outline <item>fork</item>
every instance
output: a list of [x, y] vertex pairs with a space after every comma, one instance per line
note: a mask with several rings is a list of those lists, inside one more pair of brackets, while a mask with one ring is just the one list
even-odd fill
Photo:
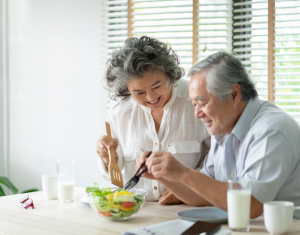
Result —
[[[117, 164], [115, 158], [114, 150], [113, 147], [110, 147], [109, 152], [109, 165], [108, 167], [111, 180], [111, 183], [122, 188], [123, 188], [123, 178], [120, 169]], [[110, 125], [108, 122], [105, 122], [106, 127], [107, 137], [108, 142], [110, 142], [112, 138], [111, 136], [111, 132]]]
[[[139, 172], [145, 164], [145, 161], [140, 167], [133, 177], [126, 183], [124, 189], [127, 190], [128, 190], [135, 186], [139, 181], [141, 175], [148, 169], [147, 166], [142, 171], [140, 174], [138, 174]], [[152, 151], [150, 151], [146, 157], [147, 158], [151, 155]]]

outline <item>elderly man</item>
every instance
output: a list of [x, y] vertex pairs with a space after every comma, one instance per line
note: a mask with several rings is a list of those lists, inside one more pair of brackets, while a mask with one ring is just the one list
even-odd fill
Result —
[[[213, 205], [227, 211], [227, 180], [233, 177], [248, 178], [252, 180], [252, 190], [250, 218], [259, 217], [263, 212], [263, 202], [277, 200], [291, 201], [300, 206], [300, 129], [298, 123], [290, 116], [273, 104], [267, 101], [262, 101], [257, 98], [257, 92], [240, 60], [234, 55], [221, 51], [210, 56], [201, 62], [194, 65], [190, 71], [191, 80], [189, 86], [189, 94], [195, 109], [195, 116], [203, 121], [211, 135], [211, 149], [205, 160], [204, 165], [200, 172], [187, 167], [178, 161], [169, 152], [154, 152], [146, 161], [148, 172], [144, 174], [144, 177], [158, 180], [183, 201], [194, 206]], [[136, 167], [145, 161], [146, 152], [144, 152], [137, 161]], [[300, 214], [295, 214], [296, 218], [300, 219]]]

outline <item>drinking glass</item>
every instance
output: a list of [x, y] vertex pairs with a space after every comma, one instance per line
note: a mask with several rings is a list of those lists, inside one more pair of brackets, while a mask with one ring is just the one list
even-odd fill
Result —
[[56, 166], [58, 178], [57, 186], [58, 196], [58, 201], [64, 203], [72, 202], [74, 199], [75, 176], [75, 160], [59, 160], [56, 162]]
[[243, 178], [239, 179], [240, 178], [236, 178], [228, 181], [227, 199], [228, 217], [228, 222], [229, 226], [233, 231], [237, 231], [244, 232], [249, 231], [250, 210], [251, 194], [251, 180]]

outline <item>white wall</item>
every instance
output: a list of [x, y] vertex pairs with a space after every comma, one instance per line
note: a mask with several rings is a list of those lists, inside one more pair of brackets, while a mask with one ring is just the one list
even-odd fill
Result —
[[[0, 88], [0, 176], [6, 176], [5, 168], [4, 151], [4, 143], [5, 129], [4, 125], [5, 115], [5, 98], [4, 100], [5, 94], [5, 83], [3, 65], [3, 53], [4, 55], [3, 48], [3, 37], [0, 37]], [[3, 26], [4, 17], [3, 12], [3, 6], [4, 8], [2, 1], [0, 1], [0, 31], [3, 36]]]
[[111, 184], [103, 181], [97, 171], [97, 157], [95, 149], [96, 141], [104, 132], [104, 121], [106, 114], [107, 95], [100, 84], [103, 73], [105, 56], [103, 37], [103, 27], [104, 17], [102, 9], [103, 1], [97, 0], [9, 0], [8, 10], [9, 48], [8, 54], [9, 100], [9, 177], [20, 191], [35, 187], [41, 189], [41, 175], [55, 172], [55, 161], [59, 159], [73, 159], [77, 160], [76, 177], [76, 186], [90, 186], [96, 181], [105, 187]]

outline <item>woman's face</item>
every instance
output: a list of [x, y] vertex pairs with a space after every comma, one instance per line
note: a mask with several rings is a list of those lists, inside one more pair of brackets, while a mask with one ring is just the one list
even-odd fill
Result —
[[172, 88], [169, 80], [165, 73], [158, 71], [153, 71], [155, 72], [150, 72], [146, 74], [141, 78], [131, 80], [127, 83], [127, 87], [133, 99], [139, 104], [147, 107], [153, 110], [158, 110], [162, 109], [167, 104], [171, 97], [172, 92]]

